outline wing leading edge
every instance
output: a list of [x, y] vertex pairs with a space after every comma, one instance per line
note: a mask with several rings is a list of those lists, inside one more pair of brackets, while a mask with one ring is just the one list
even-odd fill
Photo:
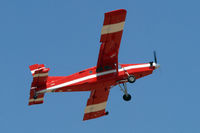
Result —
[[97, 65], [97, 70], [95, 71], [99, 72], [106, 71], [112, 69], [116, 69], [117, 73], [118, 71], [118, 53], [119, 49], [124, 26], [126, 15], [126, 10], [122, 9], [118, 10], [117, 10], [105, 13], [103, 26], [102, 28], [100, 42], [102, 43], [100, 49]]

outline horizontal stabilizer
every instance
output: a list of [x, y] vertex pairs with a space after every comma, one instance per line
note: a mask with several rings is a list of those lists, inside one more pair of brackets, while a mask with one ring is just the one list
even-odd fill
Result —
[[35, 64], [28, 67], [30, 68], [33, 78], [33, 79], [30, 92], [29, 105], [38, 104], [42, 104], [43, 102], [44, 93], [36, 93], [39, 91], [46, 89], [46, 84], [48, 77], [48, 71], [50, 70], [49, 68], [45, 68], [44, 64]]
[[44, 93], [42, 94], [36, 94], [36, 90], [35, 92], [36, 89], [33, 87], [32, 86], [30, 93], [29, 101], [29, 105], [40, 104], [42, 104], [43, 103]]

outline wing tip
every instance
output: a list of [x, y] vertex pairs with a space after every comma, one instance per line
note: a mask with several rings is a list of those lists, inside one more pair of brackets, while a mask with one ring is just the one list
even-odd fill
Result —
[[100, 111], [88, 113], [84, 114], [83, 122], [84, 121], [89, 120], [97, 118], [108, 115], [110, 113], [106, 112], [105, 113], [105, 109]]
[[107, 14], [119, 14], [117, 13], [122, 14], [126, 14], [127, 12], [127, 10], [125, 9], [118, 9], [116, 10], [111, 11], [104, 13]]

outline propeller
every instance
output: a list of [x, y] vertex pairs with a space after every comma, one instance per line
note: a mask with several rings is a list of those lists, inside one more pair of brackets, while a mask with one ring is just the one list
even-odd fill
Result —
[[154, 60], [157, 65], [157, 62], [156, 51], [152, 52], [154, 53]]
[[152, 68], [153, 64], [155, 61], [156, 66], [157, 64], [157, 60], [156, 51], [153, 51], [154, 57], [154, 61], [154, 62], [152, 61], [151, 63], [150, 61], [150, 65]]

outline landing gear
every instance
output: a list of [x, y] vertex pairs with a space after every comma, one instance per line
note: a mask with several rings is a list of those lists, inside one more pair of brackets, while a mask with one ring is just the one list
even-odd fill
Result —
[[131, 99], [131, 95], [129, 94], [126, 95], [125, 93], [123, 96], [123, 99], [126, 101], [130, 101]]
[[37, 99], [38, 95], [36, 92], [36, 90], [34, 90], [34, 94], [33, 98], [36, 99]]
[[110, 113], [107, 111], [106, 110], [105, 115], [108, 115]]
[[123, 98], [125, 101], [130, 101], [131, 100], [131, 96], [129, 93], [128, 95], [126, 83], [128, 80], [129, 83], [133, 83], [137, 80], [136, 79], [134, 75], [129, 75], [129, 73], [125, 70], [124, 69], [125, 73], [126, 75], [127, 73], [128, 78], [124, 80], [122, 80], [122, 83], [124, 88], [124, 90], [120, 84], [118, 84], [121, 89], [124, 93]]
[[130, 83], [134, 83], [136, 80], [135, 76], [131, 75], [129, 75], [128, 78], [128, 82]]
[[34, 95], [33, 98], [36, 99], [37, 99], [37, 95]]
[[130, 101], [131, 99], [131, 95], [129, 93], [128, 95], [126, 83], [123, 83], [124, 90], [123, 88], [122, 88], [120, 84], [119, 85], [119, 86], [124, 93], [123, 98], [125, 101]]

